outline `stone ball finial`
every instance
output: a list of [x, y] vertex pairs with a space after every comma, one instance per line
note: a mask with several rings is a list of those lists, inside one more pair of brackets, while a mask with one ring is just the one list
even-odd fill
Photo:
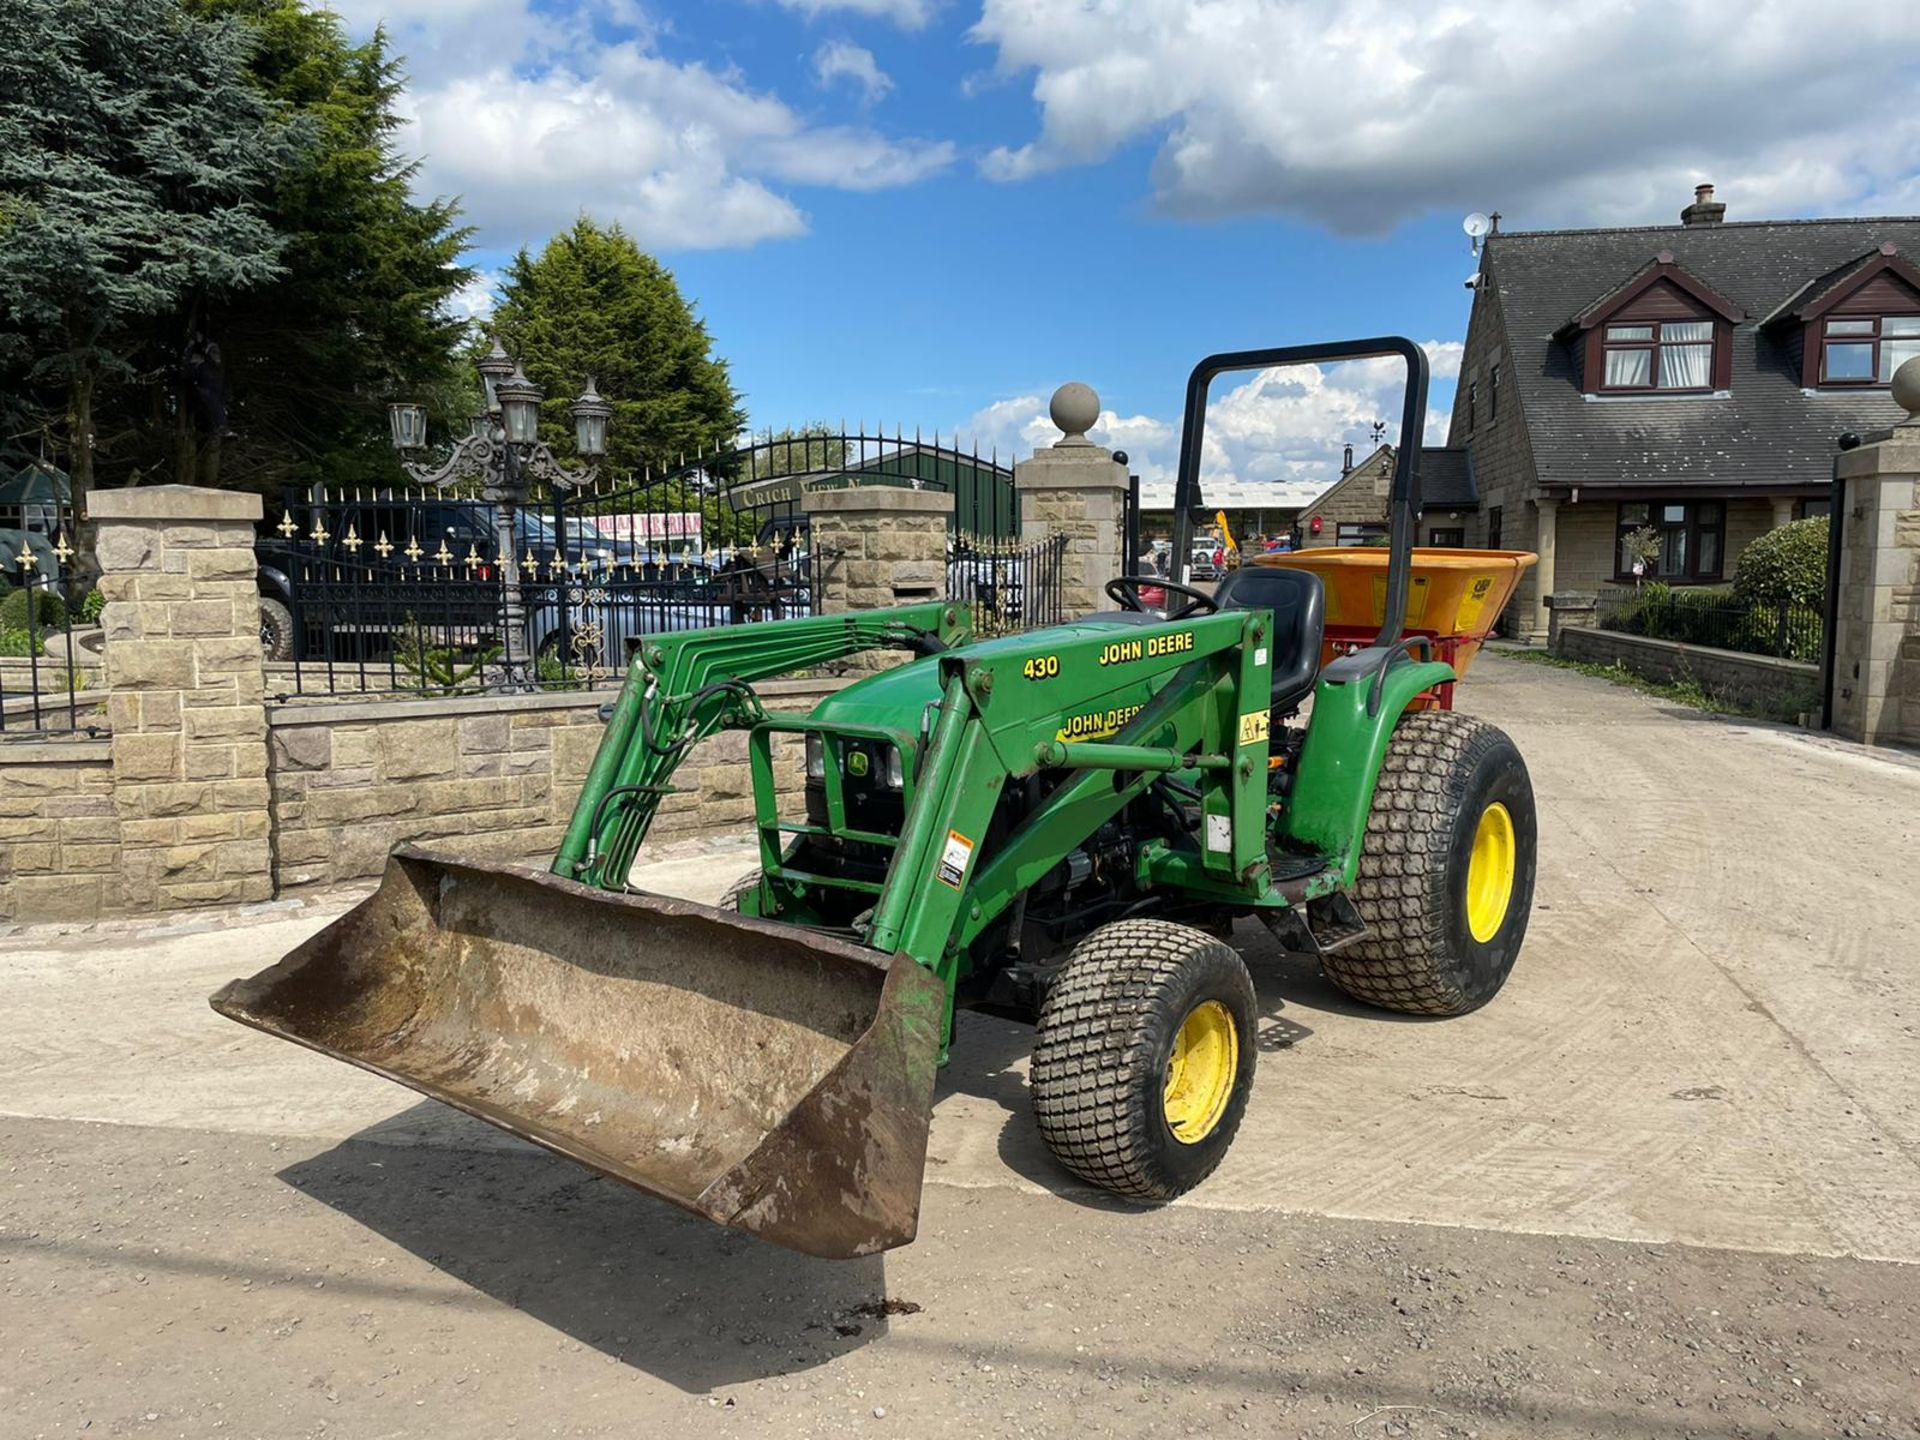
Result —
[[1895, 372], [1891, 381], [1890, 393], [1895, 403], [1907, 412], [1907, 418], [1902, 424], [1920, 424], [1920, 356], [1906, 360]]
[[1063, 432], [1064, 438], [1056, 443], [1054, 448], [1091, 445], [1086, 433], [1098, 420], [1100, 413], [1100, 399], [1091, 387], [1079, 382], [1069, 382], [1055, 390], [1050, 403], [1050, 414], [1053, 424]]

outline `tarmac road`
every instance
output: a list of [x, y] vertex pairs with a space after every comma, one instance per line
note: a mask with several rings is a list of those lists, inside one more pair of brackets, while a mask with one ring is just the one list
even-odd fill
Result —
[[[1786, 730], [1712, 719], [1572, 674], [1490, 655], [1461, 689], [1461, 703], [1511, 730], [1531, 766], [1541, 807], [1541, 876], [1527, 949], [1505, 993], [1476, 1016], [1428, 1024], [1361, 1010], [1245, 926], [1264, 1016], [1259, 1081], [1236, 1147], [1212, 1181], [1169, 1210], [1140, 1214], [1075, 1186], [1050, 1163], [1027, 1114], [1023, 1027], [969, 1015], [936, 1107], [921, 1240], [882, 1259], [831, 1266], [712, 1229], [386, 1083], [222, 1022], [204, 1007], [216, 984], [273, 960], [354, 897], [189, 925], [15, 935], [0, 951], [0, 1434], [116, 1434], [832, 1434], [910, 1426], [918, 1434], [1736, 1435], [1920, 1434], [1920, 1325], [1911, 1312], [1920, 1247], [1920, 845], [1920, 765]], [[655, 867], [652, 888], [715, 896], [751, 859], [721, 846]]]

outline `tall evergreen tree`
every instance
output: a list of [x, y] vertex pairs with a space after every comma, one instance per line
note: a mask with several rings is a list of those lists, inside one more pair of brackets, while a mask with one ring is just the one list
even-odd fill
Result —
[[9, 0], [0, 7], [0, 325], [11, 331], [29, 383], [62, 395], [75, 502], [80, 507], [95, 484], [96, 401], [102, 384], [134, 376], [137, 340], [145, 325], [196, 295], [223, 297], [279, 275], [283, 241], [257, 201], [271, 174], [297, 152], [296, 133], [274, 119], [268, 102], [246, 76], [253, 36], [241, 23], [189, 17], [175, 0]]
[[196, 329], [219, 340], [231, 413], [230, 437], [175, 430], [175, 473], [263, 490], [288, 480], [391, 481], [394, 462], [387, 442], [386, 403], [398, 397], [441, 403], [441, 420], [465, 420], [464, 359], [457, 356], [467, 325], [449, 309], [449, 300], [473, 275], [460, 262], [470, 231], [458, 224], [458, 205], [442, 198], [418, 203], [411, 192], [417, 166], [398, 153], [396, 107], [405, 78], [381, 31], [363, 44], [352, 44], [337, 17], [302, 0], [181, 0], [191, 13], [244, 22], [258, 38], [249, 69], [257, 87], [279, 107], [305, 121], [314, 138], [300, 160], [279, 173], [263, 199], [266, 214], [287, 239], [281, 275], [267, 285], [178, 313], [158, 345], [184, 347]]
[[744, 414], [725, 362], [713, 353], [712, 339], [666, 268], [643, 252], [618, 225], [603, 228], [585, 216], [551, 239], [536, 258], [523, 248], [510, 264], [491, 326], [546, 392], [542, 426], [552, 440], [563, 441], [572, 431], [566, 407], [590, 374], [613, 407], [607, 468], [615, 476], [665, 468], [684, 455], [704, 454], [731, 443], [744, 424]]

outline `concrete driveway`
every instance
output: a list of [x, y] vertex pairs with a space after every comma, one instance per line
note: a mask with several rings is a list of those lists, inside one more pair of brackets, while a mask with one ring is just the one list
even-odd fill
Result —
[[[348, 902], [67, 936], [38, 932], [0, 942], [0, 1138], [20, 1156], [0, 1210], [1, 1336], [56, 1313], [61, 1346], [180, 1350], [139, 1330], [154, 1315], [102, 1298], [173, 1273], [188, 1291], [337, 1283], [339, 1298], [300, 1294], [298, 1308], [341, 1335], [368, 1304], [410, 1312], [374, 1327], [413, 1357], [473, 1328], [509, 1363], [518, 1337], [577, 1400], [579, 1337], [639, 1373], [603, 1376], [628, 1406], [666, 1401], [630, 1378], [696, 1392], [749, 1382], [767, 1434], [873, 1424], [866, 1383], [903, 1397], [922, 1367], [986, 1388], [994, 1355], [1032, 1340], [1034, 1374], [1076, 1375], [1095, 1332], [1153, 1350], [1152, 1304], [1198, 1317], [1172, 1351], [1220, 1368], [1174, 1409], [1098, 1411], [1115, 1434], [1243, 1419], [1238, 1403], [1276, 1403], [1271, 1322], [1294, 1306], [1301, 1329], [1287, 1332], [1286, 1433], [1523, 1433], [1684, 1433], [1598, 1399], [1533, 1415], [1514, 1396], [1620, 1371], [1706, 1364], [1678, 1321], [1670, 1360], [1592, 1343], [1603, 1321], [1551, 1297], [1586, 1265], [1614, 1298], [1610, 1323], [1637, 1337], [1631, 1273], [1650, 1255], [1683, 1257], [1662, 1285], [1704, 1298], [1673, 1313], [1721, 1316], [1712, 1295], [1774, 1296], [1803, 1281], [1826, 1297], [1827, 1329], [1780, 1317], [1806, 1353], [1831, 1343], [1838, 1371], [1814, 1389], [1770, 1371], [1753, 1415], [1783, 1434], [1905, 1434], [1915, 1406], [1913, 1323], [1889, 1297], [1910, 1289], [1912, 1272], [1847, 1262], [1787, 1271], [1719, 1251], [1920, 1262], [1920, 764], [1784, 730], [1717, 720], [1559, 670], [1489, 655], [1461, 691], [1462, 706], [1507, 726], [1528, 758], [1540, 803], [1541, 876], [1526, 951], [1497, 1002], [1459, 1021], [1414, 1022], [1355, 1007], [1248, 925], [1238, 937], [1257, 978], [1264, 1024], [1257, 1089], [1234, 1149], [1217, 1176], [1170, 1211], [1143, 1217], [1073, 1185], [1048, 1159], [1027, 1113], [1024, 1028], [968, 1015], [936, 1108], [921, 1242], [871, 1266], [823, 1267], [696, 1224], [389, 1084], [217, 1020], [203, 1002], [218, 983], [273, 960]], [[1494, 1401], [1420, 1352], [1401, 1315], [1325, 1320], [1328, 1267], [1424, 1295], [1451, 1269], [1483, 1331], [1472, 1353], [1538, 1344], [1557, 1360], [1521, 1359]], [[157, 1421], [86, 1365], [56, 1358], [51, 1333], [15, 1339], [13, 1397], [51, 1433], [91, 1406], [134, 1429], [191, 1414], [194, 1434], [214, 1413], [180, 1396], [179, 1357], [152, 1360]], [[366, 1434], [443, 1433], [376, 1396], [337, 1342], [323, 1355], [334, 1398], [305, 1394], [306, 1376], [224, 1380], [237, 1413]], [[943, 1433], [1071, 1433], [1075, 1387], [1041, 1383], [997, 1421], [969, 1431], [961, 1390], [927, 1390], [914, 1424]], [[917, 1354], [906, 1321], [858, 1309], [899, 1294], [899, 1275], [938, 1278], [952, 1328]], [[711, 899], [752, 860], [721, 845], [655, 867], [652, 887]], [[609, 1295], [605, 1323], [667, 1327], [624, 1350], [573, 1311], [613, 1271], [650, 1288], [643, 1318]], [[521, 1408], [522, 1433], [595, 1433], [639, 1412], [581, 1403], [577, 1411]], [[490, 1385], [456, 1390], [447, 1353], [426, 1368], [464, 1414]], [[720, 1327], [729, 1345], [667, 1339], [683, 1314]], [[1863, 1361], [1857, 1315], [1890, 1306]], [[1538, 1315], [1484, 1308], [1511, 1283]], [[1203, 1295], [1216, 1283], [1241, 1299], [1209, 1318]], [[1368, 1345], [1402, 1356], [1366, 1383]], [[1460, 1265], [1519, 1278], [1471, 1286]], [[801, 1371], [809, 1405], [779, 1410]], [[1130, 1325], [1085, 1308], [1096, 1293]], [[371, 1408], [336, 1410], [346, 1388]]]

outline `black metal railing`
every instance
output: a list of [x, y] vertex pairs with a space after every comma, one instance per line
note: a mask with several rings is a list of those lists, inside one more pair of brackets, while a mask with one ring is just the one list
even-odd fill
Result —
[[1657, 584], [1602, 597], [1596, 618], [1603, 629], [1703, 646], [1803, 661], [1819, 661], [1826, 621], [1820, 608], [1793, 603], [1745, 601], [1727, 591], [1688, 591]]
[[1065, 618], [1063, 598], [1063, 562], [1068, 536], [1053, 534], [1032, 542], [999, 541], [961, 534], [950, 541], [948, 567], [948, 598], [970, 605], [975, 635], [986, 636], [1029, 630], [1063, 622]]
[[63, 523], [51, 537], [18, 529], [0, 531], [0, 736], [45, 733], [102, 734], [106, 728], [102, 697], [97, 691], [100, 661], [75, 638], [92, 634], [99, 602], [77, 582], [69, 526]]

